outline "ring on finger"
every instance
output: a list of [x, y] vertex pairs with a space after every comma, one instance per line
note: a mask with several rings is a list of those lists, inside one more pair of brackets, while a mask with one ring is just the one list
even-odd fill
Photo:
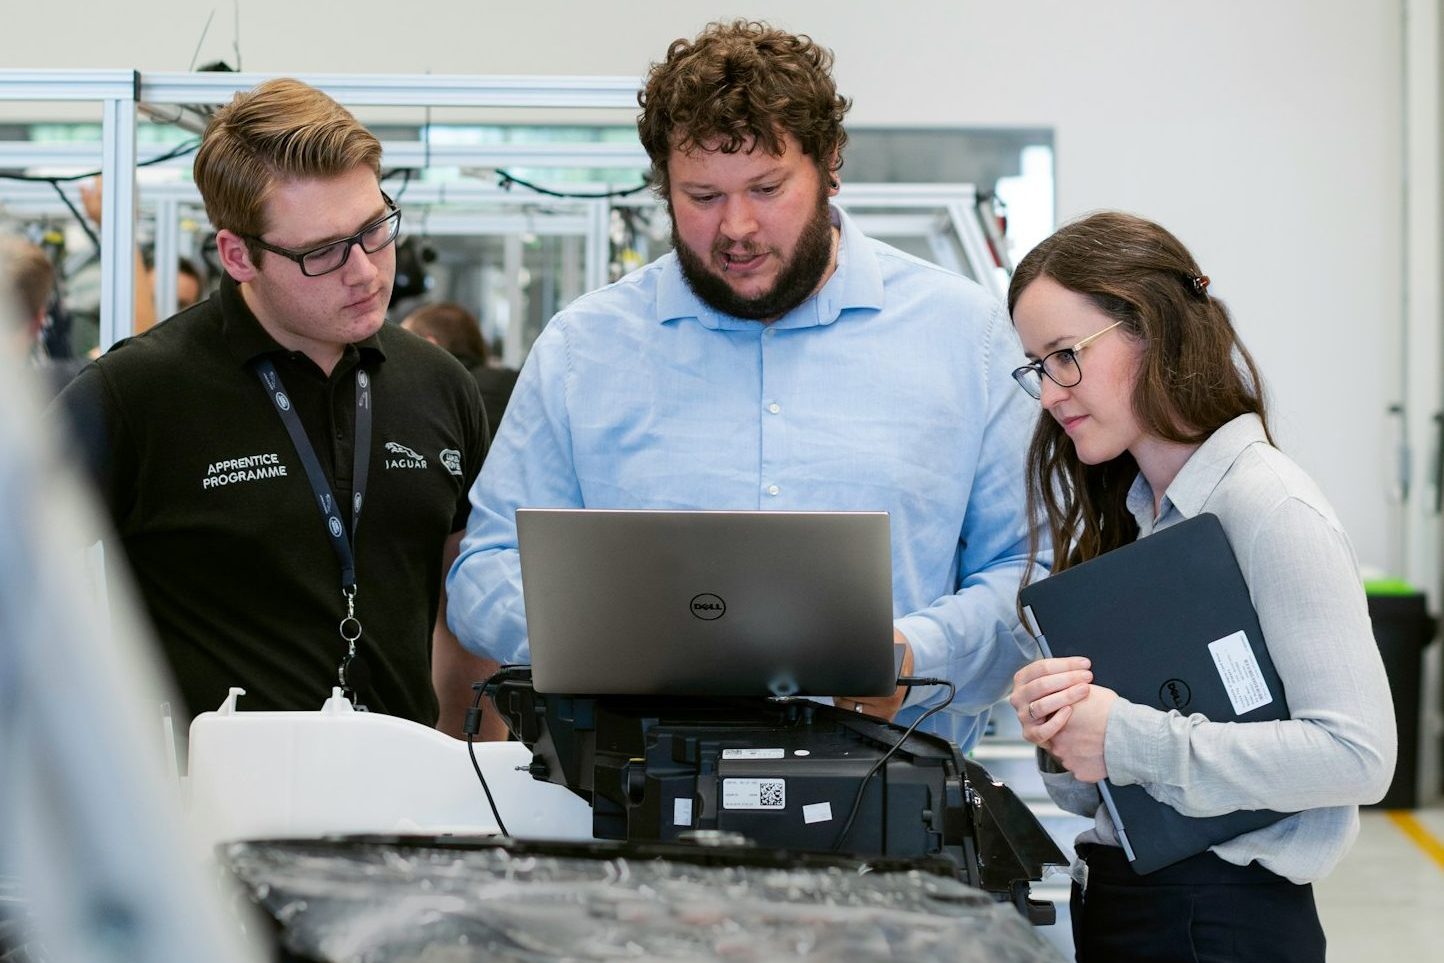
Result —
[[1035, 723], [1039, 721], [1039, 720], [1034, 711], [1034, 702], [1029, 702], [1027, 705], [1027, 713], [1030, 719]]

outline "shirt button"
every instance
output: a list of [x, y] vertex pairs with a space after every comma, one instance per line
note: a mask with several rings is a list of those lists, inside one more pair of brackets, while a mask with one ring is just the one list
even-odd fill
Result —
[[764, 337], [772, 338], [775, 334], [775, 330], [770, 327], [766, 327], [763, 332]]
[[775, 484], [768, 486], [766, 490], [769, 495], [776, 496], [780, 493], [780, 487]]
[[774, 402], [767, 405], [767, 411], [773, 414], [777, 414], [780, 412], [781, 408], [779, 404]]

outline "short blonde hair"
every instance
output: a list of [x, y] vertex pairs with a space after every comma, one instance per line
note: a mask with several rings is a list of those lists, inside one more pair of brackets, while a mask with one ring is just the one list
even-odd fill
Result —
[[[246, 237], [260, 236], [266, 229], [264, 204], [276, 182], [281, 180], [336, 177], [363, 165], [380, 176], [381, 145], [375, 136], [347, 110], [322, 91], [294, 79], [280, 77], [239, 94], [213, 116], [207, 127], [192, 170], [212, 226]], [[247, 242], [253, 259], [262, 252]]]
[[12, 302], [15, 310], [24, 312], [22, 320], [27, 322], [44, 312], [52, 296], [55, 280], [54, 268], [43, 250], [22, 238], [12, 235], [0, 235], [0, 298]]

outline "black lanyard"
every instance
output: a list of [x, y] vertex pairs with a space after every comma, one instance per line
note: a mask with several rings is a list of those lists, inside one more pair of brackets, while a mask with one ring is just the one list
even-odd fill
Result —
[[347, 679], [348, 669], [356, 658], [356, 643], [361, 634], [361, 623], [356, 619], [354, 601], [357, 589], [356, 566], [354, 550], [368, 473], [373, 415], [369, 376], [363, 368], [356, 371], [356, 402], [351, 525], [349, 538], [340, 514], [341, 509], [322, 470], [319, 460], [271, 360], [263, 357], [255, 363], [255, 369], [292, 442], [304, 468], [323, 518], [327, 536], [340, 563], [342, 592], [347, 604], [347, 614], [340, 623], [339, 631], [348, 648], [348, 654], [338, 672], [342, 686], [355, 701]]

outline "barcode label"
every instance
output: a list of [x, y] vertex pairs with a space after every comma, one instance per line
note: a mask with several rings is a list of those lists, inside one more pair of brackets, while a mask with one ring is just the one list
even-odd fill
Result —
[[785, 781], [781, 779], [753, 779], [729, 778], [723, 780], [723, 791], [722, 808], [728, 810], [784, 810], [786, 805], [785, 788]]
[[781, 759], [785, 757], [785, 751], [780, 748], [727, 748], [722, 750], [722, 760], [766, 760]]
[[1271, 703], [1273, 699], [1269, 692], [1258, 663], [1245, 633], [1241, 631], [1208, 644], [1209, 649], [1231, 702], [1235, 715], [1239, 716]]

